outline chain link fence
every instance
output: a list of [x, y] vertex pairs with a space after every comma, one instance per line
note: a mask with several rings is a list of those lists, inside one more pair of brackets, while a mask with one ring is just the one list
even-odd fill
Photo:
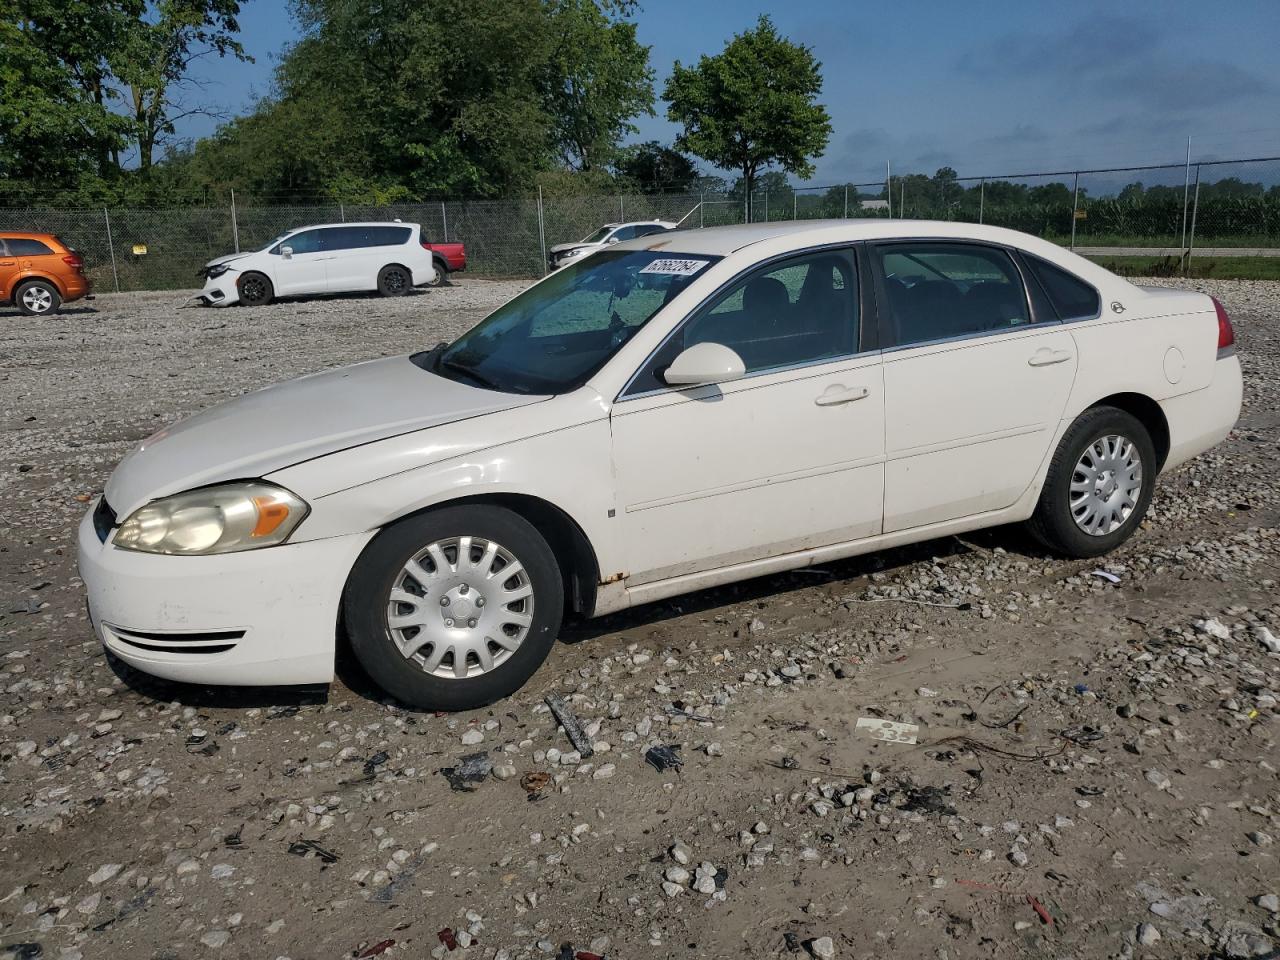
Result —
[[1197, 253], [1280, 256], [1280, 157], [989, 177], [892, 176], [883, 181], [754, 191], [749, 201], [742, 193], [701, 193], [551, 196], [500, 200], [455, 200], [379, 206], [230, 203], [224, 206], [137, 209], [0, 207], [0, 229], [53, 232], [80, 252], [99, 291], [187, 289], [200, 286], [199, 270], [206, 261], [230, 252], [261, 249], [285, 231], [307, 224], [397, 219], [422, 224], [424, 237], [434, 241], [462, 241], [467, 246], [468, 276], [499, 278], [541, 276], [551, 246], [582, 239], [607, 222], [661, 219], [689, 228], [781, 220], [884, 217], [953, 220], [1006, 226], [1091, 253], [1186, 258]]

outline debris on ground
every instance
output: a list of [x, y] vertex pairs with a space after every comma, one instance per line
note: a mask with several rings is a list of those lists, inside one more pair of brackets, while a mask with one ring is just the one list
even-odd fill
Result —
[[591, 738], [585, 733], [579, 720], [563, 698], [553, 694], [545, 697], [545, 701], [552, 713], [563, 728], [569, 740], [582, 759], [588, 759], [594, 755], [594, 747]]
[[651, 747], [646, 751], [644, 756], [647, 763], [659, 772], [663, 772], [674, 767], [678, 771], [683, 765], [683, 761], [679, 755], [680, 746], [675, 744], [659, 745]]

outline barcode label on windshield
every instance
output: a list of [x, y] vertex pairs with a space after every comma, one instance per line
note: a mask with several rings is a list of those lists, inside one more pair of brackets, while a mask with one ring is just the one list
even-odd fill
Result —
[[707, 265], [708, 261], [692, 259], [657, 259], [639, 271], [642, 274], [660, 274], [665, 275], [688, 276], [695, 274]]

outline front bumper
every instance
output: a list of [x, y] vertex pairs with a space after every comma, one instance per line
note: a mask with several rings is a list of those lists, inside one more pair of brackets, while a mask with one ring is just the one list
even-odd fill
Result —
[[110, 652], [141, 671], [172, 680], [204, 684], [273, 685], [328, 683], [333, 679], [336, 630], [340, 599], [349, 571], [372, 532], [206, 557], [180, 557], [145, 554], [120, 549], [99, 539], [90, 510], [78, 531], [78, 564], [87, 591], [91, 619], [98, 638]]
[[237, 271], [232, 270], [224, 273], [215, 278], [207, 278], [203, 289], [194, 298], [208, 306], [228, 306], [239, 302], [239, 296], [237, 280], [239, 275]]

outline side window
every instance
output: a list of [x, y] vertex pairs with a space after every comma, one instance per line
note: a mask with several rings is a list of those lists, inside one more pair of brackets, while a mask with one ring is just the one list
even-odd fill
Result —
[[714, 342], [728, 346], [740, 355], [748, 374], [852, 355], [858, 351], [859, 323], [857, 280], [851, 255], [845, 252], [825, 251], [797, 257], [752, 273], [704, 305], [663, 345], [627, 391], [632, 395], [666, 387], [661, 374], [682, 350], [699, 343]]
[[635, 237], [641, 237], [651, 235], [657, 233], [666, 232], [666, 228], [657, 224], [648, 224], [635, 227]]
[[1041, 259], [1024, 253], [1023, 256], [1031, 272], [1043, 287], [1060, 319], [1064, 321], [1096, 317], [1100, 312], [1100, 297], [1096, 289], [1068, 272]]
[[36, 256], [49, 255], [53, 253], [52, 249], [40, 241], [26, 238], [6, 238], [5, 243], [11, 256]]
[[1030, 322], [1026, 291], [1016, 265], [1005, 251], [992, 247], [954, 243], [923, 242], [876, 245], [873, 249], [884, 279], [895, 344], [900, 346], [966, 336], [985, 332], [1012, 329]]
[[619, 242], [632, 239], [637, 235], [635, 226], [624, 226], [616, 230], [608, 239], [612, 242]]
[[308, 230], [297, 233], [281, 242], [280, 247], [290, 247], [294, 254], [313, 253], [321, 250], [320, 236], [321, 230]]
[[367, 229], [368, 239], [367, 246], [397, 246], [406, 243], [409, 239], [412, 232], [411, 228], [405, 227], [372, 227]]
[[320, 249], [324, 251], [339, 251], [359, 248], [369, 245], [366, 238], [367, 228], [350, 227], [328, 228], [316, 231], [319, 235]]

